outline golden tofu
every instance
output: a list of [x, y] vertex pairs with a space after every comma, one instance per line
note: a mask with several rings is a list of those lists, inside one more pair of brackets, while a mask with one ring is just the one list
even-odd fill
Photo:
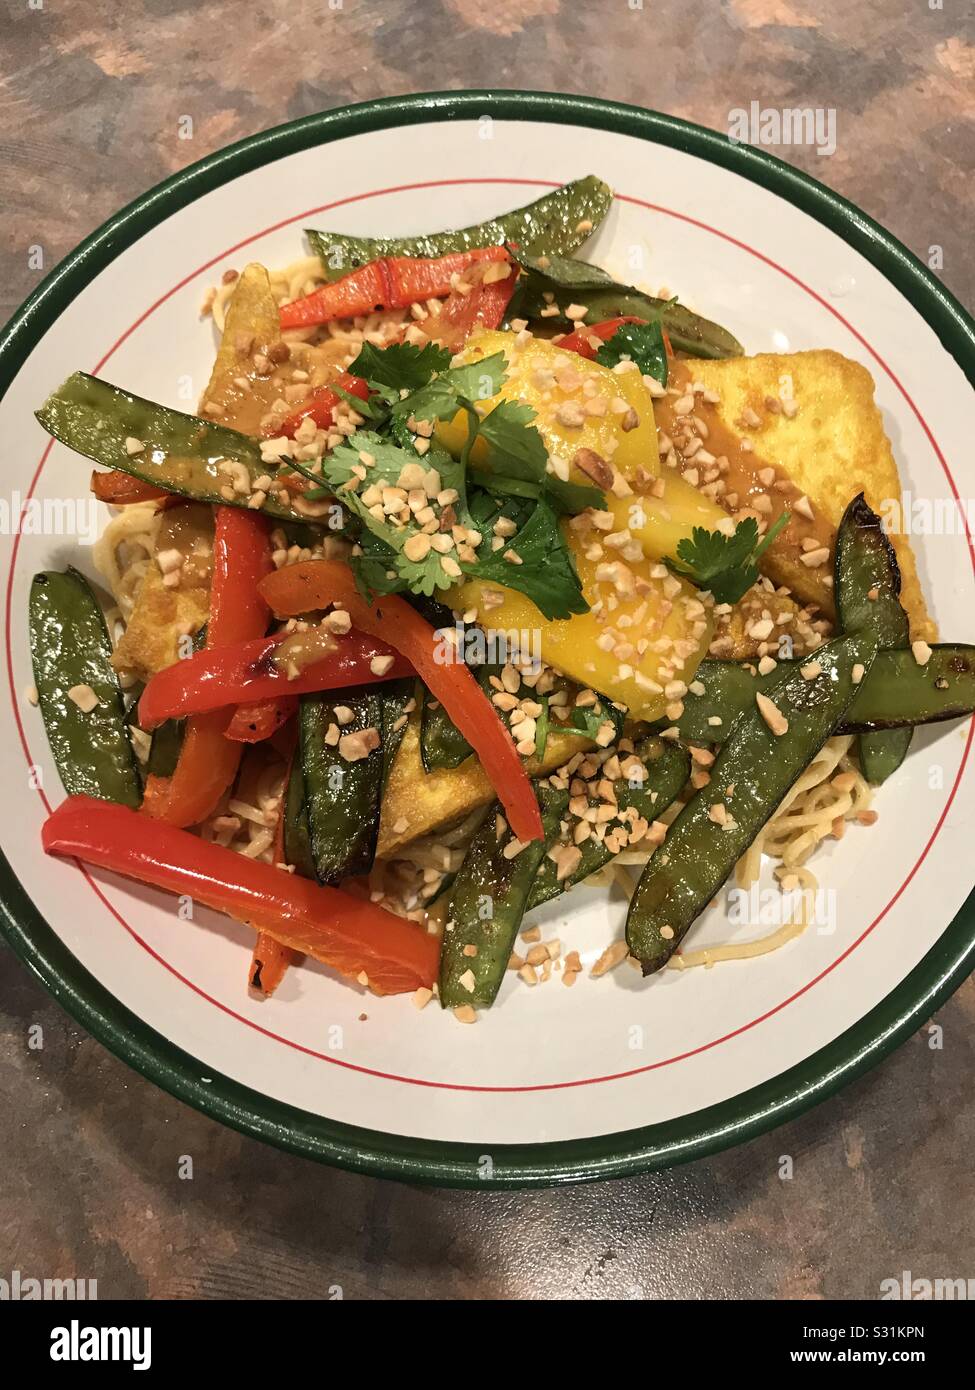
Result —
[[[418, 711], [410, 720], [389, 773], [382, 804], [377, 856], [386, 859], [400, 856], [412, 841], [458, 823], [477, 809], [489, 805], [497, 795], [476, 758], [472, 757], [456, 768], [425, 772], [420, 755], [420, 723]], [[530, 775], [536, 776], [555, 771], [576, 752], [592, 746], [589, 740], [576, 735], [551, 731], [547, 740], [544, 758], [529, 759], [525, 765]]]
[[[900, 498], [901, 486], [895, 459], [874, 397], [874, 381], [865, 367], [831, 350], [817, 350], [785, 355], [769, 354], [718, 361], [694, 361], [693, 378], [720, 395], [716, 413], [729, 431], [752, 438], [757, 468], [765, 463], [781, 469], [811, 502], [814, 512], [827, 520], [834, 533], [849, 501], [861, 490], [874, 510], [883, 513], [885, 499]], [[912, 639], [934, 640], [938, 632], [928, 613], [908, 536], [891, 534], [902, 576], [902, 603], [910, 618]], [[783, 547], [776, 541], [763, 559], [762, 569], [778, 583], [788, 585], [805, 602], [819, 602], [826, 612], [832, 609], [831, 595], [822, 592], [822, 578], [832, 570], [813, 571], [783, 560]], [[767, 409], [766, 401], [792, 395], [799, 409], [793, 417]], [[751, 419], [752, 411], [760, 423], [742, 426], [742, 418]]]
[[[175, 662], [180, 656], [179, 643], [181, 636], [194, 634], [208, 619], [213, 546], [213, 511], [208, 505], [193, 503], [167, 509], [161, 516], [154, 557], [140, 583], [131, 617], [111, 661], [115, 669], [148, 682], [152, 675]], [[175, 550], [180, 560], [180, 583], [176, 586], [168, 586], [157, 558]]]

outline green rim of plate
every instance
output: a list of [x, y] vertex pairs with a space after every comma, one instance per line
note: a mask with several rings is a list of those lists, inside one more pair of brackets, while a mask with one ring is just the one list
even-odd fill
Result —
[[[808, 1109], [877, 1063], [923, 1023], [975, 968], [975, 891], [927, 955], [892, 992], [846, 1032], [789, 1070], [722, 1103], [663, 1123], [586, 1139], [524, 1145], [470, 1144], [420, 1140], [342, 1124], [274, 1100], [203, 1065], [139, 1019], [89, 973], [56, 936], [0, 854], [0, 926], [13, 948], [66, 1010], [117, 1056], [171, 1094], [241, 1132], [314, 1159], [376, 1176], [451, 1186], [518, 1187], [620, 1177], [696, 1159], [756, 1136]], [[201, 195], [253, 169], [303, 149], [378, 129], [479, 117], [561, 123], [605, 130], [666, 145], [721, 166], [781, 196], [854, 246], [914, 306], [975, 386], [975, 323], [956, 300], [905, 247], [848, 201], [774, 156], [677, 118], [617, 103], [555, 93], [476, 91], [393, 97], [311, 116], [253, 136], [200, 161], [158, 185], [103, 225], [52, 271], [0, 334], [0, 397], [55, 319], [101, 270], [154, 226]], [[490, 1179], [483, 1176], [481, 1162], [487, 1149], [493, 1162]]]

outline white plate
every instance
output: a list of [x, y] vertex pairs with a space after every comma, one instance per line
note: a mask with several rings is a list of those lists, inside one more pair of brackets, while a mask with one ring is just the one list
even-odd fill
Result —
[[[96, 1034], [162, 1084], [232, 1123], [299, 1150], [374, 1170], [449, 1181], [572, 1178], [676, 1160], [751, 1132], [812, 1100], [889, 1047], [970, 969], [971, 916], [944, 933], [972, 889], [970, 841], [975, 782], [965, 771], [972, 725], [948, 725], [918, 736], [905, 767], [877, 794], [878, 827], [854, 830], [815, 860], [836, 915], [833, 930], [813, 929], [771, 956], [643, 980], [625, 966], [607, 977], [531, 989], [508, 977], [496, 1007], [467, 1029], [432, 1007], [419, 1016], [408, 998], [375, 1000], [314, 967], [292, 971], [272, 1001], [254, 1002], [244, 986], [251, 934], [226, 919], [201, 913], [195, 925], [179, 921], [171, 897], [41, 855], [40, 824], [62, 794], [38, 713], [22, 697], [32, 680], [26, 619], [29, 582], [35, 570], [72, 563], [90, 571], [89, 554], [72, 534], [4, 536], [10, 575], [6, 621], [11, 704], [0, 728], [0, 750], [10, 791], [0, 811], [0, 838], [14, 876], [5, 893], [10, 939]], [[617, 203], [585, 254], [625, 279], [665, 285], [737, 334], [749, 352], [834, 348], [870, 368], [905, 487], [920, 498], [965, 496], [975, 400], [959, 361], [972, 369], [972, 324], [902, 248], [833, 196], [773, 160], [681, 123], [581, 99], [474, 94], [380, 103], [288, 126], [216, 156], [142, 199], [61, 266], [15, 321], [0, 350], [9, 386], [0, 405], [5, 492], [45, 501], [87, 498], [88, 465], [46, 436], [31, 414], [52, 388], [78, 367], [184, 410], [206, 380], [214, 353], [213, 325], [198, 314], [207, 287], [252, 258], [274, 267], [304, 255], [303, 226], [385, 236], [466, 224], [534, 198], [550, 186], [594, 171], [617, 190]], [[916, 538], [923, 584], [943, 635], [975, 639], [975, 574], [966, 533]], [[587, 889], [551, 906], [539, 920], [590, 963], [620, 928], [624, 903]], [[730, 926], [714, 908], [694, 931], [693, 944], [758, 935], [763, 927]], [[28, 790], [28, 766], [42, 769], [43, 790]]]

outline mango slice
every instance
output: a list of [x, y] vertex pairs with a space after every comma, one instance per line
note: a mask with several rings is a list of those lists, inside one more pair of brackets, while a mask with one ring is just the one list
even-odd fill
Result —
[[637, 558], [638, 546], [632, 539], [612, 548], [606, 545], [607, 532], [598, 530], [590, 513], [561, 523], [591, 612], [549, 622], [524, 594], [482, 581], [468, 580], [451, 590], [447, 599], [457, 611], [476, 609], [483, 627], [528, 634], [545, 663], [628, 708], [632, 718], [653, 720], [664, 716], [667, 705], [680, 699], [707, 649], [713, 627], [709, 604], [695, 588], [652, 559]]
[[[589, 450], [610, 462], [626, 477], [634, 477], [641, 467], [648, 476], [660, 472], [652, 398], [637, 370], [618, 373], [563, 350], [548, 340], [532, 337], [519, 344], [520, 335], [508, 332], [481, 331], [472, 334], [462, 353], [463, 361], [474, 362], [502, 351], [508, 360], [508, 376], [498, 395], [485, 402], [489, 410], [503, 398], [529, 403], [537, 413], [535, 422], [552, 457], [566, 466], [565, 479], [586, 484], [594, 481], [571, 463], [578, 450]], [[463, 412], [437, 426], [437, 439], [457, 457], [468, 435]], [[476, 444], [471, 461], [480, 462]]]

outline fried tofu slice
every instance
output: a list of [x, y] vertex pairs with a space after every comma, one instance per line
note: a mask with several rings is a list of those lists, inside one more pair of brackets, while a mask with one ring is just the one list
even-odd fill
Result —
[[[885, 500], [902, 496], [898, 470], [874, 395], [874, 381], [865, 367], [832, 350], [815, 350], [786, 355], [768, 354], [717, 361], [694, 361], [692, 377], [721, 398], [714, 408], [725, 428], [739, 437], [744, 433], [753, 441], [756, 470], [768, 464], [783, 471], [808, 499], [816, 515], [827, 519], [834, 533], [851, 498], [862, 490], [872, 509], [883, 514]], [[767, 552], [761, 568], [779, 584], [787, 585], [804, 603], [815, 602], [828, 614], [832, 611], [832, 596], [821, 583], [831, 570], [808, 570], [778, 541]], [[912, 639], [935, 640], [938, 631], [928, 612], [908, 536], [891, 534], [902, 576], [901, 600], [910, 620]], [[793, 416], [767, 405], [791, 395], [798, 408]]]
[[[203, 504], [181, 504], [167, 509], [161, 516], [154, 556], [137, 591], [133, 612], [113, 659], [116, 669], [144, 680], [178, 659], [180, 638], [198, 631], [208, 619], [213, 541], [213, 508]], [[253, 262], [240, 276], [228, 306], [223, 334], [211, 376], [201, 400], [201, 414], [213, 408], [213, 418], [243, 432], [257, 435], [260, 421], [282, 389], [280, 383], [273, 382], [267, 369], [288, 353], [281, 338], [278, 309], [271, 292], [267, 270]], [[183, 557], [179, 585], [167, 585], [158, 559], [176, 550]]]
[[[160, 518], [155, 554], [139, 586], [132, 614], [112, 659], [115, 670], [145, 681], [180, 658], [179, 641], [182, 636], [195, 634], [208, 619], [213, 549], [213, 512], [209, 505], [192, 503], [167, 509]], [[173, 551], [180, 559], [180, 583], [176, 586], [167, 585], [159, 560], [169, 563]]]
[[[454, 825], [479, 808], [489, 805], [497, 795], [476, 758], [472, 757], [456, 768], [425, 772], [420, 755], [420, 719], [417, 711], [407, 726], [389, 774], [383, 798], [377, 852], [378, 859], [399, 857], [414, 840]], [[590, 741], [580, 736], [553, 731], [549, 734], [543, 759], [528, 759], [526, 769], [532, 777], [552, 772], [570, 759], [574, 753], [591, 746]]]

